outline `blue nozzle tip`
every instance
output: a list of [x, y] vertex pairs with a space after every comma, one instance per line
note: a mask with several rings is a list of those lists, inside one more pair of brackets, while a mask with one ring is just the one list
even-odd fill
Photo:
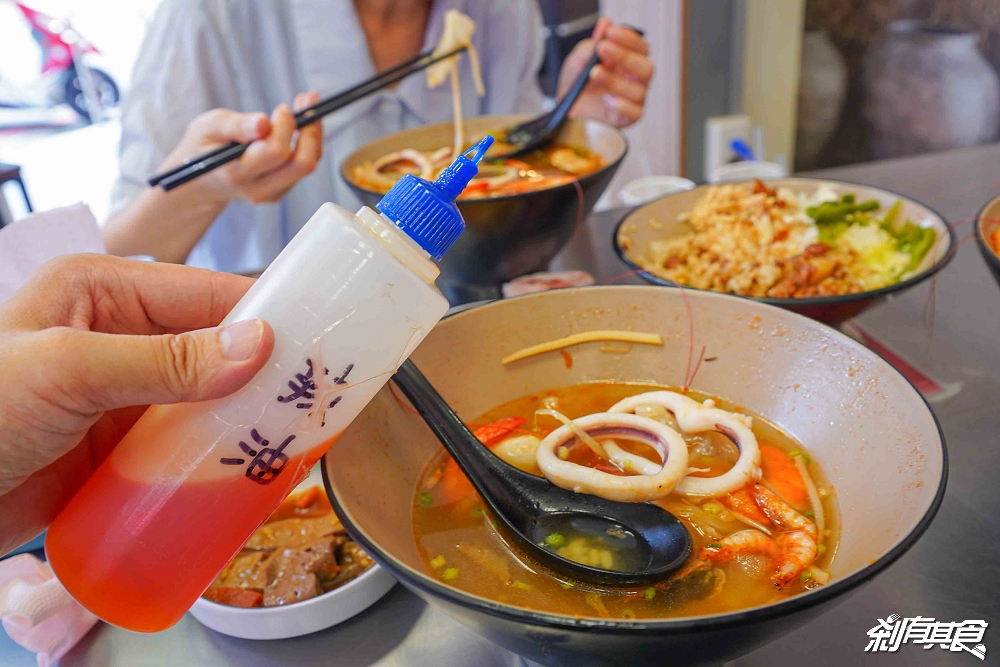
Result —
[[478, 166], [485, 156], [486, 152], [494, 142], [494, 138], [490, 134], [485, 137], [463, 154], [459, 155], [451, 165], [441, 172], [441, 173], [434, 183], [444, 191], [445, 195], [454, 201], [478, 172]]
[[455, 201], [468, 184], [478, 174], [478, 166], [495, 140], [488, 134], [472, 148], [457, 157], [451, 165], [442, 171], [433, 184], [411, 175], [406, 175], [395, 184], [376, 207], [419, 244], [434, 258], [439, 260], [458, 238], [465, 226]]
[[486, 136], [462, 155], [477, 165], [480, 163], [488, 150], [493, 144], [495, 140], [493, 136], [487, 134]]

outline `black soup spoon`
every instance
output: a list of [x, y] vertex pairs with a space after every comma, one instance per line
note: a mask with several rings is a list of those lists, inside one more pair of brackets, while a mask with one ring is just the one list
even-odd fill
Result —
[[[591, 70], [601, 61], [595, 50], [583, 69], [564, 96], [551, 111], [521, 124], [500, 131], [504, 142], [514, 146], [505, 153], [501, 154], [497, 151], [491, 152], [487, 159], [496, 159], [513, 158], [536, 150], [553, 140], [566, 120], [570, 110], [588, 82]], [[644, 36], [644, 31], [634, 26], [626, 26], [640, 35]]]
[[[469, 479], [502, 528], [524, 552], [543, 565], [558, 573], [578, 581], [604, 586], [634, 587], [663, 581], [683, 566], [692, 549], [691, 537], [682, 523], [667, 511], [651, 503], [622, 503], [559, 488], [543, 478], [526, 473], [506, 463], [481, 444], [413, 363], [407, 360], [401, 366], [393, 379]], [[562, 536], [582, 536], [605, 544], [620, 567], [613, 570], [586, 565], [561, 556], [545, 542], [555, 534]]]
[[601, 61], [595, 52], [565, 95], [550, 112], [500, 132], [505, 143], [512, 144], [512, 148], [503, 154], [489, 154], [488, 159], [514, 158], [536, 150], [553, 140], [567, 118], [570, 110], [589, 80], [590, 71]]

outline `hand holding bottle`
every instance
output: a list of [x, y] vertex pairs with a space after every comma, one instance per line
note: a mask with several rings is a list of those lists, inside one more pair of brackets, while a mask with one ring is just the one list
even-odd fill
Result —
[[[374, 210], [364, 206], [355, 215], [333, 203], [322, 206], [221, 322], [227, 325], [259, 318], [273, 324], [273, 355], [244, 387], [229, 397], [184, 405], [156, 405], [147, 410], [49, 526], [45, 545], [48, 561], [63, 586], [81, 604], [104, 621], [133, 631], [156, 632], [176, 624], [260, 525], [330, 447], [446, 312], [449, 303], [433, 284], [439, 273], [436, 263], [458, 239], [465, 226], [455, 200], [475, 174], [493, 138], [487, 136], [440, 173], [433, 183], [408, 175], [399, 180]], [[184, 571], [185, 577], [162, 577], [168, 571]]]
[[182, 266], [130, 261], [109, 256], [81, 255], [51, 261], [0, 310], [0, 380], [5, 398], [0, 404], [0, 556], [34, 537], [43, 530], [150, 405], [204, 400], [229, 395], [247, 383], [268, 360], [275, 341], [269, 324], [255, 318], [220, 329], [215, 327], [254, 283], [251, 279]]

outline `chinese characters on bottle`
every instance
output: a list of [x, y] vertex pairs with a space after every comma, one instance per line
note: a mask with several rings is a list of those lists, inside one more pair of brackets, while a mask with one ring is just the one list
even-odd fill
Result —
[[[313, 426], [318, 420], [320, 429], [326, 425], [326, 414], [342, 400], [342, 396], [336, 395], [347, 382], [347, 378], [355, 365], [349, 364], [341, 374], [326, 382], [325, 376], [329, 375], [329, 369], [322, 367], [322, 378], [317, 378], [312, 359], [306, 359], [306, 372], [297, 374], [288, 382], [289, 394], [277, 396], [277, 403], [294, 405], [297, 410], [310, 410], [307, 414]], [[268, 484], [276, 478], [288, 462], [288, 456], [283, 451], [297, 436], [289, 435], [276, 447], [270, 447], [270, 441], [255, 428], [249, 431], [253, 445], [241, 440], [238, 445], [245, 457], [224, 457], [219, 460], [222, 465], [246, 466], [246, 478], [260, 484]], [[248, 465], [247, 457], [251, 457]]]
[[[241, 450], [246, 454], [253, 457], [246, 471], [246, 476], [256, 482], [263, 484], [267, 484], [274, 480], [284, 467], [289, 458], [282, 451], [295, 439], [295, 435], [288, 436], [281, 444], [274, 448], [269, 447], [270, 441], [260, 436], [256, 429], [251, 429], [251, 438], [260, 449], [256, 449], [242, 440], [238, 443]], [[243, 465], [247, 460], [243, 458], [223, 458], [219, 461], [225, 465]]]

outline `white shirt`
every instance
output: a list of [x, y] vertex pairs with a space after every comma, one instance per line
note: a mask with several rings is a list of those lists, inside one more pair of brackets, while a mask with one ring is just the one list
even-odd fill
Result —
[[[112, 194], [111, 212], [117, 212], [147, 187], [145, 182], [179, 141], [188, 123], [199, 113], [216, 107], [269, 112], [281, 102], [290, 103], [297, 92], [314, 90], [326, 97], [376, 74], [359, 20], [350, 0], [164, 0], [150, 26], [134, 70], [132, 89], [124, 101], [120, 155], [121, 171]], [[427, 91], [425, 75], [416, 74], [402, 81], [396, 89], [371, 96], [324, 118], [324, 156], [314, 173], [297, 184], [281, 202], [270, 204], [231, 203], [214, 222], [188, 258], [188, 264], [224, 271], [247, 272], [265, 268], [320, 206], [329, 200], [355, 211], [361, 205], [340, 176], [340, 162], [357, 148], [377, 138], [417, 125], [451, 120], [450, 85]], [[536, 0], [433, 0], [423, 49], [433, 49], [442, 31], [444, 11], [453, 7], [469, 15], [478, 25], [472, 42], [479, 51], [487, 95], [477, 99], [467, 61], [460, 64], [463, 112], [468, 116], [540, 111], [544, 102], [536, 77], [544, 53], [538, 30], [541, 22]]]

